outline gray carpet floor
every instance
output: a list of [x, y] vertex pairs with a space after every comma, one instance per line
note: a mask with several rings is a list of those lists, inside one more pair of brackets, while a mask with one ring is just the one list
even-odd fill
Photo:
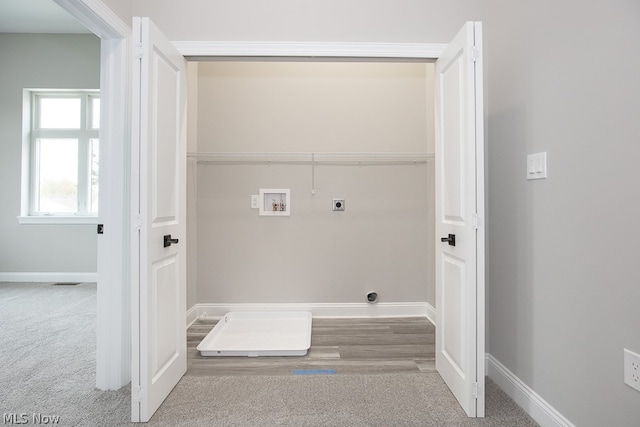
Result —
[[[361, 375], [186, 377], [182, 379], [148, 424], [152, 426], [445, 426], [535, 426], [534, 422], [491, 381], [487, 380], [486, 417], [482, 419], [467, 418], [438, 374], [417, 374]], [[60, 417], [59, 426], [129, 426], [130, 403], [128, 386], [112, 393], [95, 390], [95, 284], [82, 284], [75, 286], [53, 286], [49, 284], [0, 283], [0, 411], [4, 414], [26, 414], [31, 423], [33, 414]]]
[[109, 426], [125, 423], [129, 418], [130, 399], [128, 390], [104, 392], [95, 390], [96, 310], [96, 284], [82, 284], [74, 286], [54, 286], [50, 283], [0, 283], [0, 411], [4, 414], [27, 414], [31, 425], [34, 414], [60, 417], [60, 425], [100, 425]]
[[485, 418], [468, 419], [438, 374], [387, 374], [383, 375], [350, 375], [222, 377], [184, 377], [148, 424], [154, 426], [385, 426], [494, 426], [498, 427], [533, 426], [537, 425], [510, 399], [490, 381], [487, 388], [487, 412]]

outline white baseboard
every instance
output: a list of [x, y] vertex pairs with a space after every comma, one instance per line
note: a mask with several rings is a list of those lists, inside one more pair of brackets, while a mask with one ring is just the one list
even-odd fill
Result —
[[219, 319], [229, 312], [266, 311], [310, 311], [315, 318], [369, 318], [400, 317], [425, 317], [435, 324], [435, 309], [429, 304], [422, 302], [411, 303], [379, 303], [375, 304], [361, 303], [339, 303], [335, 304], [327, 303], [285, 303], [275, 304], [263, 303], [241, 304], [195, 304], [187, 313], [186, 325], [192, 324], [195, 320], [203, 315], [210, 318]]
[[502, 364], [495, 358], [491, 355], [487, 354], [487, 372], [489, 377], [511, 398], [528, 414], [539, 424], [543, 427], [576, 427], [572, 423]]
[[186, 328], [189, 328], [198, 318], [198, 304], [197, 304], [193, 306], [186, 312]]
[[426, 309], [426, 316], [429, 321], [435, 326], [436, 324], [436, 309], [431, 304], [425, 303], [424, 302]]
[[0, 272], [0, 282], [97, 282], [97, 273], [60, 272]]

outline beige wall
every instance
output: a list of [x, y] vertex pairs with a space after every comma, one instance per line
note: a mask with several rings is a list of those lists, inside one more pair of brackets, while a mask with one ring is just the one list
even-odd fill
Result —
[[381, 151], [404, 152], [428, 152], [428, 145], [426, 85], [428, 71], [432, 75], [432, 64], [321, 62], [217, 62], [199, 64], [199, 105], [198, 146], [200, 151], [258, 152], [265, 151], [279, 151], [372, 152]]
[[133, 0], [100, 0], [108, 7], [125, 23], [130, 26], [132, 26], [133, 8]]
[[[197, 301], [201, 303], [296, 302], [327, 303], [364, 302], [367, 291], [378, 290], [381, 302], [433, 302], [433, 203], [432, 172], [427, 165], [317, 166], [315, 170], [316, 195], [311, 195], [311, 167], [307, 165], [227, 165], [198, 163], [197, 168]], [[428, 122], [432, 75], [432, 64], [281, 63], [222, 63], [199, 63], [198, 94], [198, 151], [203, 152], [332, 152], [426, 152], [434, 130]], [[292, 216], [285, 218], [259, 217], [257, 210], [250, 209], [250, 196], [261, 188], [291, 188]], [[330, 211], [333, 197], [345, 197], [347, 210], [339, 213]]]

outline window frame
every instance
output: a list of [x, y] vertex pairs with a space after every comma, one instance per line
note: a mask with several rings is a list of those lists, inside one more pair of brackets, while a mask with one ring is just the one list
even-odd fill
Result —
[[[97, 224], [98, 212], [91, 212], [92, 187], [91, 182], [92, 140], [100, 138], [99, 123], [97, 128], [93, 126], [93, 99], [100, 98], [100, 91], [96, 89], [24, 89], [23, 94], [23, 132], [22, 187], [21, 214], [18, 218], [20, 224]], [[49, 212], [37, 210], [39, 193], [39, 139], [74, 139], [78, 141], [78, 165], [77, 208], [76, 212]], [[40, 100], [45, 98], [69, 98], [80, 99], [82, 116], [79, 129], [69, 129], [40, 128]]]

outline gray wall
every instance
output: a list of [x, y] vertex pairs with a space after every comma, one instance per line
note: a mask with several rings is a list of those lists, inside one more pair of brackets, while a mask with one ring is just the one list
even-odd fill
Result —
[[[286, 164], [230, 165], [198, 163], [196, 175], [197, 234], [197, 303], [238, 303], [277, 302], [340, 303], [365, 302], [365, 293], [374, 290], [379, 292], [381, 302], [433, 302], [433, 169], [425, 164], [360, 166], [319, 165], [315, 169], [315, 195], [311, 194], [311, 166]], [[428, 152], [433, 145], [432, 102], [433, 64], [355, 63], [214, 62], [198, 64], [198, 145], [199, 152]], [[260, 217], [257, 210], [250, 209], [250, 196], [261, 188], [291, 188], [292, 216], [283, 218]], [[333, 197], [346, 197], [346, 212], [331, 212]]]
[[0, 155], [0, 235], [2, 239], [0, 246], [0, 272], [96, 272], [96, 238], [95, 225], [19, 225], [17, 218], [20, 214], [22, 135], [22, 92], [24, 88], [99, 88], [100, 40], [92, 35], [48, 35], [0, 34]]
[[483, 20], [483, 2], [475, 0], [410, 0], [382, 1], [354, 0], [350, 1], [332, 0], [319, 1], [311, 0], [233, 1], [211, 0], [160, 1], [154, 0], [136, 0], [133, 5], [134, 15], [149, 16], [171, 40], [264, 41], [422, 42], [437, 43], [448, 43], [465, 20]]
[[[617, 1], [595, 0], [588, 3], [576, 0], [562, 2], [542, 1], [510, 2], [487, 0], [485, 34], [488, 69], [488, 172], [489, 204], [488, 351], [577, 426], [640, 426], [640, 394], [623, 384], [623, 346], [640, 353], [640, 250], [640, 230], [633, 221], [640, 216], [640, 169], [637, 164], [640, 157], [640, 48], [640, 3], [636, 0]], [[549, 179], [538, 181], [525, 181], [526, 154], [547, 151]]]

